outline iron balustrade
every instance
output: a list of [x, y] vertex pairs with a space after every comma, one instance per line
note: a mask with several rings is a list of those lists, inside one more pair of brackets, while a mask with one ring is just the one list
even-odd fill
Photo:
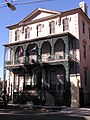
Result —
[[[62, 60], [66, 61], [64, 60], [70, 60], [75, 61], [79, 63], [80, 62], [75, 56], [71, 54], [67, 54], [63, 53], [62, 55], [58, 54], [50, 55], [41, 55], [41, 62], [47, 62], [54, 61], [52, 62], [57, 61], [64, 61]], [[33, 56], [35, 57], [31, 56], [27, 57], [28, 56], [25, 56], [17, 58], [13, 61], [15, 62], [11, 61], [13, 60], [5, 61], [5, 64], [6, 66], [18, 64], [32, 64], [37, 61], [37, 56]], [[33, 63], [33, 61], [34, 61], [34, 62]]]

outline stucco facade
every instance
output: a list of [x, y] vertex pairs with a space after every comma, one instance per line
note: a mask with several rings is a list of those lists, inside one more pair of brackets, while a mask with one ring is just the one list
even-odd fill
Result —
[[[84, 104], [89, 104], [90, 99], [89, 96], [90, 91], [89, 84], [89, 80], [90, 66], [89, 61], [90, 57], [89, 53], [90, 49], [90, 20], [87, 14], [80, 8], [78, 8], [63, 12], [52, 11], [39, 8], [38, 8], [18, 23], [14, 25], [6, 27], [9, 29], [9, 44], [4, 44], [5, 50], [5, 57], [8, 52], [8, 60], [6, 63], [6, 58], [4, 58], [5, 61], [4, 72], [8, 74], [4, 76], [4, 79], [7, 79], [7, 93], [11, 96], [14, 101], [15, 97], [19, 92], [23, 91], [28, 90], [32, 93], [34, 93], [33, 95], [37, 92], [42, 93], [42, 95], [44, 91], [46, 97], [45, 100], [46, 100], [45, 104], [49, 104], [51, 103], [47, 101], [50, 101], [49, 96], [53, 96], [51, 98], [55, 101], [51, 104], [59, 105], [63, 105], [75, 107], [79, 107], [82, 100], [83, 98]], [[85, 8], [86, 5], [83, 1], [82, 4]], [[8, 47], [8, 51], [7, 53], [7, 49]]]

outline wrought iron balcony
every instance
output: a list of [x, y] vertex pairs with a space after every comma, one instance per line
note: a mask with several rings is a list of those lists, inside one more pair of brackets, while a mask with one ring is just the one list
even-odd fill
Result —
[[53, 55], [49, 55], [45, 56], [47, 55], [43, 56], [42, 57], [42, 62], [46, 62], [55, 61], [59, 61], [67, 59], [66, 58], [65, 54], [59, 55], [61, 54], [55, 54]]
[[48, 58], [48, 60], [60, 60], [65, 59], [64, 53], [63, 55], [56, 54], [54, 55], [50, 55]]
[[75, 56], [71, 54], [69, 54], [68, 57], [69, 60], [74, 61], [80, 63], [80, 60]]
[[68, 60], [78, 62], [79, 63], [80, 62], [77, 58], [77, 57], [71, 54], [69, 54], [63, 53], [62, 55], [58, 54], [50, 55], [42, 55], [42, 62], [48, 62], [46, 63], [51, 62], [64, 61]]
[[[68, 60], [75, 61], [79, 63], [79, 61], [74, 55], [68, 54], [63, 53], [62, 55], [59, 54], [49, 55], [44, 54], [46, 55], [41, 55], [41, 60], [39, 61], [43, 62], [47, 62], [45, 63], [51, 62], [55, 62]], [[10, 61], [10, 60], [5, 62], [5, 66], [11, 66], [23, 64], [28, 64], [26, 65], [31, 64], [33, 64], [37, 62], [37, 56], [28, 56], [30, 57], [22, 56], [24, 57], [20, 57], [14, 60], [15, 61]]]
[[[5, 62], [5, 66], [8, 67], [6, 66], [11, 66], [23, 64], [33, 64], [35, 62], [36, 62], [36, 58], [23, 56], [24, 57], [21, 57], [17, 58], [12, 61], [10, 60]], [[34, 61], [34, 62], [33, 62], [33, 61]]]

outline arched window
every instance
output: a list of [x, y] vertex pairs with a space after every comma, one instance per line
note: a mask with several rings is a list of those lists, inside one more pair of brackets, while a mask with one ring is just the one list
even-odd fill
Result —
[[25, 30], [25, 39], [30, 38], [30, 28], [28, 26]]
[[19, 31], [19, 30], [18, 28], [15, 32], [15, 41], [18, 41], [20, 36]]

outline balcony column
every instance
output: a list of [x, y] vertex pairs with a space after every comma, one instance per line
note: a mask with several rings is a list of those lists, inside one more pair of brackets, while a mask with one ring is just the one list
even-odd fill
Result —
[[54, 54], [54, 41], [53, 43], [54, 39], [52, 39], [51, 46], [51, 53], [52, 57]]
[[65, 59], [68, 59], [69, 51], [69, 45], [68, 40], [68, 36], [64, 36], [63, 38], [65, 45]]
[[51, 54], [53, 57], [54, 53], [54, 45], [52, 45], [51, 48]]
[[26, 60], [26, 45], [23, 45], [23, 51], [24, 49], [23, 58], [23, 64]]
[[23, 79], [24, 79], [23, 84], [23, 91], [25, 91], [25, 69], [22, 71], [24, 72]]
[[5, 82], [6, 76], [5, 63], [6, 50], [6, 46], [4, 49], [4, 56], [3, 69], [3, 89], [5, 86]]
[[40, 62], [41, 60], [41, 55], [40, 48], [38, 46], [37, 55], [37, 61]]
[[16, 46], [13, 47], [14, 55], [13, 61], [14, 63], [12, 64], [16, 64], [16, 53], [15, 55], [16, 50]]
[[23, 67], [24, 65], [23, 70], [23, 80], [24, 78], [23, 85], [23, 91], [25, 91], [25, 85], [26, 79], [25, 81], [25, 76], [27, 69], [25, 65], [24, 64], [26, 61], [26, 44], [25, 44], [21, 47], [23, 47]]
[[64, 94], [63, 98], [64, 96], [64, 103], [66, 106], [70, 106], [71, 102], [71, 98], [70, 85], [71, 87], [70, 82], [69, 69], [69, 62], [68, 61], [64, 64], [66, 73], [64, 74], [66, 74], [65, 77], [65, 78], [64, 91], [65, 89]]
[[6, 60], [5, 62], [6, 52], [7, 50], [5, 46], [4, 48], [4, 56], [3, 69], [3, 93], [4, 105], [6, 105], [6, 87], [5, 83], [6, 77], [6, 67], [5, 69]]

